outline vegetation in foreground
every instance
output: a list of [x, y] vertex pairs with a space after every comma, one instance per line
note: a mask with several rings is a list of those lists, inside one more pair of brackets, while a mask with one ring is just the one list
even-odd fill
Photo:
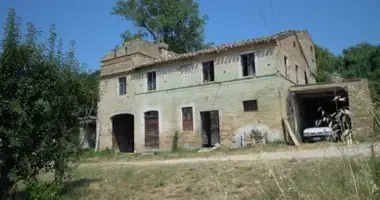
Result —
[[[73, 41], [67, 53], [62, 52], [62, 43], [58, 42], [54, 24], [50, 28], [48, 41], [37, 44], [39, 32], [32, 23], [27, 23], [27, 32], [23, 36], [20, 20], [14, 9], [10, 9], [8, 16], [0, 50], [0, 193], [0, 199], [9, 199], [18, 183], [23, 182], [27, 184], [27, 188], [31, 195], [32, 199], [54, 199], [61, 193], [64, 180], [70, 176], [71, 169], [79, 154], [79, 135], [80, 119], [94, 113], [98, 95], [96, 77], [85, 72], [75, 57], [75, 42]], [[54, 180], [52, 184], [38, 183], [36, 177], [41, 172], [54, 172]], [[41, 194], [42, 191], [52, 191], [48, 194]]]
[[271, 162], [222, 162], [163, 166], [151, 166], [137, 167], [125, 166], [91, 167], [80, 167], [74, 174], [74, 181], [70, 182], [71, 188], [63, 195], [63, 199], [173, 199], [290, 199], [324, 199], [328, 200], [353, 199], [379, 199], [380, 169], [380, 160], [375, 155], [370, 158], [356, 157], [342, 157], [337, 159], [301, 160], [294, 160]]
[[178, 149], [174, 151], [167, 151], [144, 154], [140, 153], [133, 154], [123, 153], [118, 152], [112, 149], [107, 149], [102, 151], [96, 152], [92, 150], [87, 150], [83, 151], [80, 158], [81, 162], [91, 162], [114, 161], [145, 161], [156, 160], [173, 159], [184, 158], [205, 157], [226, 156], [231, 155], [235, 155], [254, 154], [262, 152], [269, 152], [290, 151], [332, 147], [343, 146], [347, 144], [341, 143], [322, 142], [314, 143], [305, 143], [298, 147], [289, 145], [283, 143], [271, 143], [264, 145], [260, 145], [253, 147], [242, 148], [232, 149], [221, 147], [221, 149], [209, 152], [199, 152], [196, 150], [190, 150]]

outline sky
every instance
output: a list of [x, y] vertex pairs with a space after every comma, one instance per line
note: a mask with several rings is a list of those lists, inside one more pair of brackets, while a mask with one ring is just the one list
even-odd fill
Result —
[[[197, 0], [200, 7], [200, 15], [208, 15], [208, 21], [205, 27], [205, 37], [207, 42], [213, 42], [217, 44], [227, 43], [244, 39], [266, 36], [287, 29], [305, 29], [309, 31], [313, 40], [317, 44], [327, 48], [335, 54], [340, 54], [344, 48], [362, 42], [369, 42], [373, 44], [380, 44], [380, 27], [379, 23], [380, 15], [380, 0], [244, 0]], [[69, 46], [70, 40], [76, 40], [77, 60], [87, 64], [90, 70], [100, 69], [100, 58], [121, 42], [120, 34], [126, 30], [136, 30], [132, 23], [124, 20], [119, 16], [110, 15], [116, 0], [0, 0], [0, 23], [3, 27], [6, 20], [8, 9], [15, 8], [17, 13], [22, 19], [23, 24], [30, 21], [34, 23], [38, 29], [42, 31], [41, 40], [46, 39], [50, 24], [55, 24], [58, 36], [63, 39], [65, 47]], [[3, 28], [0, 33], [2, 39]]]

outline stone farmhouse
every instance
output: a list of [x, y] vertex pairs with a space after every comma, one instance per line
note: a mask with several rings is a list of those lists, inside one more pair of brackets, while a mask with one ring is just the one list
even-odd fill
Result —
[[241, 137], [256, 128], [265, 133], [265, 137], [268, 142], [280, 140], [289, 140], [289, 134], [293, 133], [298, 140], [302, 140], [301, 133], [304, 128], [312, 126], [317, 117], [317, 106], [323, 103], [331, 113], [335, 109], [330, 100], [338, 93], [349, 98], [349, 103], [354, 116], [351, 123], [357, 132], [368, 133], [372, 131], [372, 115], [370, 111], [371, 100], [367, 80], [316, 84], [316, 68], [315, 47], [308, 31], [288, 30], [266, 37], [239, 41], [185, 54], [177, 54], [168, 50], [168, 45], [163, 43], [155, 43], [138, 39], [127, 42], [122, 47], [108, 53], [101, 61], [101, 99], [98, 105], [97, 133], [99, 149], [114, 148], [124, 152], [138, 152], [171, 149], [174, 133], [178, 134], [178, 144], [180, 148], [190, 148], [211, 147], [218, 143], [225, 147], [241, 146]]

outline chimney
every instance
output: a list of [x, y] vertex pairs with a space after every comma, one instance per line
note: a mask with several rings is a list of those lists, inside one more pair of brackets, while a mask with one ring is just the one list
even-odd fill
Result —
[[168, 44], [161, 42], [159, 43], [158, 44], [158, 48], [160, 53], [160, 57], [163, 58], [167, 58], [168, 56]]

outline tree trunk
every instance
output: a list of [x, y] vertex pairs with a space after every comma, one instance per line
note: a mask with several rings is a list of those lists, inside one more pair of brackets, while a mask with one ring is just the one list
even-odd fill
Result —
[[12, 189], [14, 183], [10, 180], [9, 176], [9, 172], [5, 167], [1, 167], [0, 170], [0, 199], [6, 199], [10, 198], [11, 189]]

